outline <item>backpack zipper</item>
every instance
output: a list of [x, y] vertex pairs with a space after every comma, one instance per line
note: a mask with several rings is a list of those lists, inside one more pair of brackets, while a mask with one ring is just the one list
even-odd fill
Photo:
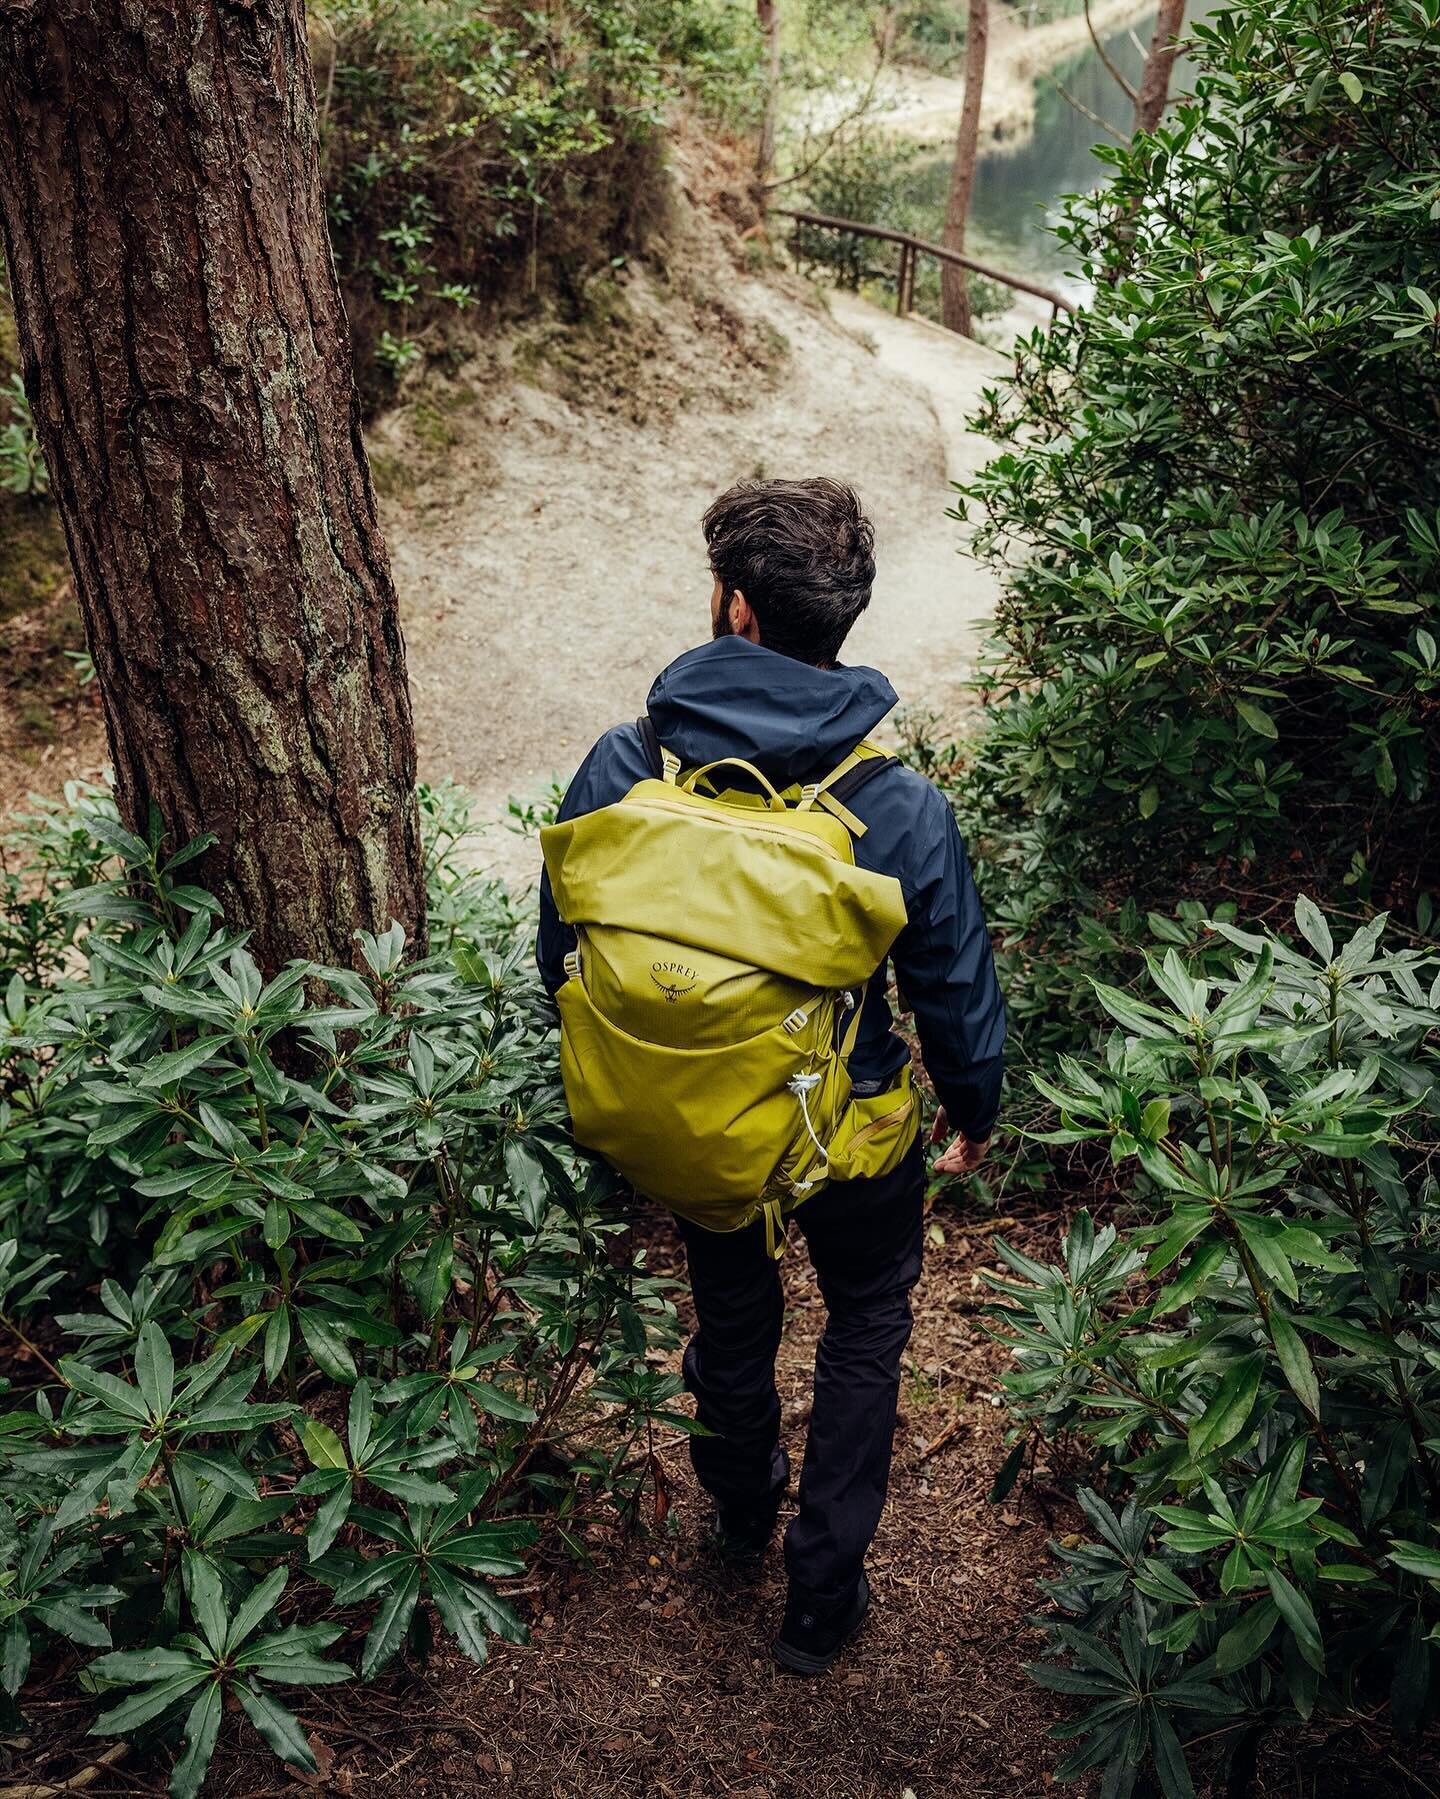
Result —
[[852, 1136], [845, 1148], [847, 1156], [858, 1145], [888, 1126], [901, 1122], [907, 1118], [914, 1110], [914, 1099], [913, 1094], [903, 1106], [880, 1118], [869, 1122]]

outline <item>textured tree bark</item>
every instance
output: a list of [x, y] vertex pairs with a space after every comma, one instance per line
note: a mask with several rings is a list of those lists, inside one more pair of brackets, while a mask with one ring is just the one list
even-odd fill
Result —
[[1179, 36], [1184, 23], [1185, 0], [1161, 0], [1135, 106], [1135, 131], [1151, 133], [1159, 123], [1167, 104], [1172, 67], [1179, 53]]
[[356, 928], [383, 928], [393, 916], [423, 944], [425, 915], [412, 722], [397, 604], [360, 431], [347, 331], [326, 228], [303, 0], [9, 0], [0, 10], [0, 211], [27, 387], [63, 521], [103, 703], [121, 813], [139, 830], [156, 807], [174, 845], [213, 830], [219, 841], [194, 867], [269, 971], [295, 956], [349, 964]]
[[757, 151], [757, 177], [762, 184], [769, 179], [774, 165], [780, 82], [780, 33], [777, 0], [756, 0], [757, 21], [765, 48], [765, 84], [764, 105]]
[[[967, 26], [963, 97], [942, 242], [948, 248], [963, 252], [978, 154], [979, 127], [988, 43], [989, 0], [970, 0]], [[963, 268], [941, 264], [942, 318], [947, 327], [971, 336], [972, 323], [968, 274]]]

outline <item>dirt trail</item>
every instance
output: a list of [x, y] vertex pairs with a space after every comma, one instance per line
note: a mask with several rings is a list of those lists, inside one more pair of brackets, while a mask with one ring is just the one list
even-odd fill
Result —
[[[997, 352], [918, 322], [902, 322], [850, 294], [824, 295], [793, 279], [732, 281], [723, 294], [737, 328], [773, 348], [766, 367], [725, 331], [673, 327], [684, 310], [671, 294], [647, 297], [669, 336], [642, 341], [640, 391], [625, 408], [601, 391], [603, 366], [555, 372], [573, 339], [559, 336], [542, 348], [556, 367], [527, 362], [523, 338], [462, 373], [440, 412], [435, 389], [370, 432], [372, 460], [393, 491], [384, 512], [407, 640], [422, 773], [428, 780], [450, 775], [475, 792], [477, 818], [502, 819], [509, 795], [537, 795], [553, 775], [566, 776], [604, 728], [638, 714], [657, 670], [707, 633], [710, 586], [699, 522], [709, 500], [738, 477], [829, 472], [853, 483], [876, 525], [878, 575], [871, 607], [850, 640], [847, 659], [882, 666], [905, 704], [955, 716], [995, 592], [990, 574], [962, 555], [963, 529], [946, 516], [952, 478], [976, 468], [988, 447], [963, 429], [983, 387], [1006, 368]], [[18, 805], [29, 789], [53, 793], [70, 776], [101, 779], [106, 751], [94, 689], [66, 691], [53, 740], [40, 757], [22, 756], [8, 738], [9, 694], [0, 694], [0, 809]], [[535, 846], [498, 823], [487, 829], [481, 858], [522, 888], [539, 874]], [[35, 613], [30, 634], [51, 630], [58, 603]], [[417, 437], [417, 419], [441, 436]]]
[[[477, 493], [460, 463], [418, 507], [392, 510], [386, 524], [405, 619], [422, 770], [452, 775], [476, 792], [478, 817], [500, 815], [510, 794], [534, 793], [554, 773], [567, 774], [604, 728], [639, 714], [655, 672], [708, 632], [709, 578], [698, 521], [711, 497], [741, 476], [830, 473], [853, 483], [876, 524], [878, 574], [872, 606], [849, 642], [847, 659], [883, 666], [905, 702], [954, 716], [994, 594], [990, 575], [960, 554], [960, 528], [945, 516], [951, 477], [975, 466], [984, 447], [963, 430], [964, 415], [1005, 366], [995, 351], [890, 316], [850, 296], [835, 296], [828, 311], [795, 289], [745, 281], [726, 295], [731, 306], [788, 342], [775, 374], [742, 377], [729, 396], [637, 423], [568, 401], [543, 387], [510, 378], [485, 399], [490, 485]], [[536, 874], [534, 848], [501, 826], [485, 851], [499, 873], [522, 884]]]
[[[949, 480], [974, 474], [995, 452], [995, 444], [967, 428], [967, 418], [975, 411], [983, 386], [994, 384], [1009, 366], [1008, 359], [986, 346], [961, 337], [917, 315], [901, 319], [852, 293], [839, 290], [830, 295], [831, 313], [839, 324], [873, 343], [877, 361], [890, 380], [906, 383], [924, 393], [936, 418]], [[963, 544], [964, 533], [951, 520], [952, 550]], [[990, 580], [987, 572], [967, 563], [979, 579]]]

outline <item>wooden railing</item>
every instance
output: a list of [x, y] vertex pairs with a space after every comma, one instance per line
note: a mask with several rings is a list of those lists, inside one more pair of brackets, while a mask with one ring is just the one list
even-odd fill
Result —
[[797, 209], [773, 208], [774, 212], [801, 224], [897, 244], [900, 248], [900, 263], [897, 278], [897, 313], [903, 317], [913, 309], [915, 268], [918, 255], [929, 255], [943, 264], [958, 266], [1015, 290], [1037, 298], [1050, 305], [1052, 322], [1060, 311], [1073, 314], [1075, 307], [1064, 296], [1044, 286], [989, 265], [967, 255], [899, 230]]

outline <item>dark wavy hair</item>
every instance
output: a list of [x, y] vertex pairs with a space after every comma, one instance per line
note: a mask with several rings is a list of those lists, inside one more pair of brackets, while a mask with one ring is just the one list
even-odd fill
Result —
[[703, 517], [711, 571], [721, 583], [725, 607], [738, 589], [755, 613], [763, 646], [811, 665], [834, 663], [850, 629], [869, 603], [874, 578], [873, 531], [854, 492], [845, 484], [823, 476], [798, 480], [754, 480], [737, 483], [715, 500]]

